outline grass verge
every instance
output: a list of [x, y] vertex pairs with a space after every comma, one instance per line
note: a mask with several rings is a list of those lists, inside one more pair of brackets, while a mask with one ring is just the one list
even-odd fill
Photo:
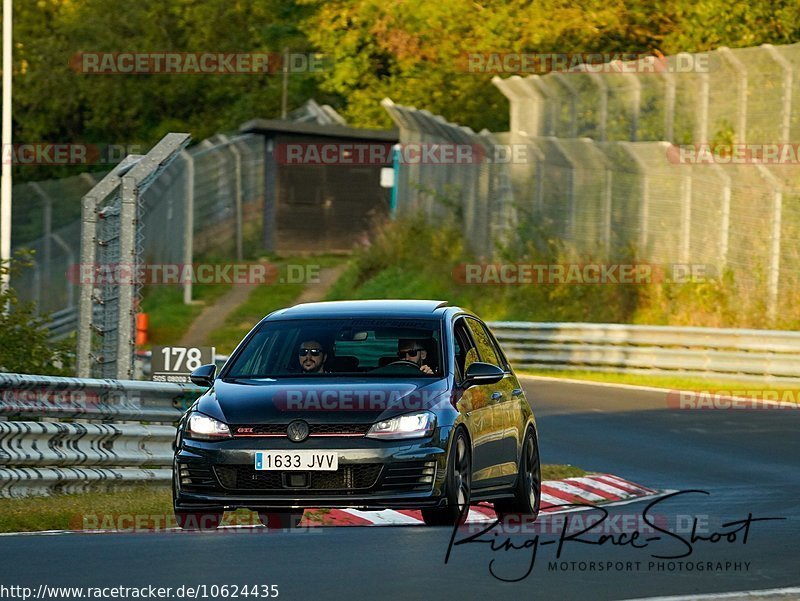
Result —
[[193, 286], [193, 300], [200, 301], [189, 305], [183, 303], [183, 291], [180, 286], [168, 285], [151, 286], [144, 289], [141, 310], [147, 313], [149, 321], [148, 332], [148, 345], [163, 345], [176, 344], [206, 305], [212, 304], [231, 289], [231, 284], [202, 285], [198, 284]]
[[[306, 288], [306, 282], [292, 282], [291, 274], [298, 274], [301, 269], [322, 269], [339, 264], [345, 260], [343, 256], [329, 255], [298, 257], [275, 259], [272, 263], [277, 266], [280, 277], [275, 284], [259, 286], [253, 289], [246, 300], [228, 316], [223, 326], [211, 332], [208, 337], [209, 344], [215, 347], [218, 354], [229, 354], [254, 325], [270, 312], [292, 305]], [[311, 275], [314, 271], [305, 271]]]
[[[133, 487], [115, 492], [91, 492], [83, 494], [58, 495], [47, 497], [30, 497], [22, 499], [0, 499], [0, 532], [27, 532], [49, 530], [65, 530], [131, 528], [138, 518], [141, 525], [159, 528], [174, 525], [170, 487], [166, 485]], [[543, 479], [549, 480], [586, 475], [585, 471], [571, 465], [542, 465]], [[247, 510], [226, 513], [224, 524], [247, 525], [259, 523], [255, 513]], [[306, 513], [311, 521], [321, 521], [329, 510], [320, 509]]]
[[[533, 226], [519, 226], [519, 231], [509, 234], [509, 242], [495, 250], [493, 257], [478, 257], [470, 253], [457, 214], [432, 226], [421, 212], [387, 223], [378, 233], [370, 246], [356, 251], [347, 270], [328, 296], [330, 300], [388, 298], [442, 299], [475, 311], [486, 320], [511, 320], [557, 322], [584, 322], [687, 326], [764, 328], [763, 294], [744, 294], [730, 272], [690, 282], [670, 281], [655, 274], [648, 281], [625, 283], [614, 281], [608, 283], [588, 284], [562, 277], [543, 283], [502, 283], [488, 267], [504, 265], [513, 269], [514, 265], [544, 268], [586, 265], [644, 265], [632, 248], [619, 249], [619, 255], [610, 260], [589, 256], [579, 256], [565, 244]], [[769, 327], [794, 330], [800, 326], [800, 312], [792, 306], [778, 312], [778, 320]], [[479, 268], [479, 281], [467, 283], [467, 265]]]

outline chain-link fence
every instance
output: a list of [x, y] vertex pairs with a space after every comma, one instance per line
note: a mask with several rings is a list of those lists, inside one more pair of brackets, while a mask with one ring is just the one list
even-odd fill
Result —
[[[175, 264], [190, 263], [199, 255], [242, 257], [242, 248], [250, 233], [261, 233], [264, 192], [263, 136], [248, 134], [231, 136], [218, 135], [187, 150], [147, 188], [141, 199], [140, 214], [142, 227], [138, 233], [138, 248], [142, 261], [148, 263]], [[13, 278], [12, 285], [21, 299], [36, 302], [39, 311], [64, 313], [77, 308], [79, 289], [76, 280], [81, 253], [81, 199], [109, 172], [101, 172], [45, 181], [14, 185], [13, 244], [15, 250], [33, 250], [32, 266]], [[191, 298], [191, 283], [187, 283], [187, 297]]]
[[[457, 188], [470, 248], [478, 255], [490, 255], [511, 222], [525, 214], [544, 234], [565, 242], [579, 256], [608, 261], [634, 251], [638, 260], [664, 264], [701, 264], [732, 274], [740, 301], [765, 310], [769, 321], [794, 307], [800, 279], [798, 240], [800, 225], [800, 162], [797, 158], [800, 139], [800, 44], [780, 47], [765, 46], [674, 57], [656, 61], [657, 68], [626, 64], [628, 68], [497, 78], [493, 82], [510, 100], [511, 133], [502, 134], [475, 133], [419, 110], [383, 103], [400, 129], [401, 144], [432, 143], [498, 144], [505, 149], [499, 162], [497, 150], [473, 164], [400, 165], [395, 192], [399, 212], [416, 206], [439, 217], [429, 200]], [[500, 187], [486, 186], [482, 175]]]
[[[171, 133], [144, 157], [129, 157], [84, 196], [81, 263], [104, 268], [118, 266], [189, 266], [199, 254], [242, 258], [244, 241], [250, 227], [260, 233], [263, 201], [263, 137], [254, 135], [241, 135], [231, 138], [219, 134], [187, 151], [188, 135]], [[78, 373], [83, 377], [130, 378], [134, 345], [134, 317], [141, 299], [141, 281], [124, 282], [124, 270], [114, 273], [100, 271], [88, 282], [83, 280], [85, 272], [80, 272], [80, 326], [78, 330]], [[191, 298], [191, 278], [181, 278], [186, 300]]]
[[35, 302], [40, 312], [51, 312], [74, 308], [77, 303], [77, 292], [72, 280], [65, 276], [69, 268], [78, 262], [80, 254], [80, 227], [81, 199], [106, 173], [85, 173], [77, 176], [15, 185], [13, 189], [14, 207], [12, 218], [12, 246], [15, 251], [25, 249], [32, 251], [31, 268], [22, 270], [13, 277], [12, 284], [22, 300]]
[[[394, 202], [399, 213], [421, 210], [437, 220], [447, 219], [454, 209], [472, 249], [479, 254], [491, 255], [494, 241], [500, 240], [513, 222], [513, 217], [510, 174], [507, 166], [494, 164], [481, 160], [467, 160], [444, 165], [436, 160], [437, 149], [451, 155], [451, 149], [466, 149], [472, 157], [489, 156], [498, 141], [489, 131], [477, 133], [467, 127], [458, 126], [428, 112], [394, 104], [391, 100], [385, 99], [382, 103], [400, 130], [401, 147], [415, 146], [414, 156], [404, 156], [403, 149], [396, 149], [394, 164], [395, 176], [395, 191]], [[415, 158], [427, 151], [434, 159]]]

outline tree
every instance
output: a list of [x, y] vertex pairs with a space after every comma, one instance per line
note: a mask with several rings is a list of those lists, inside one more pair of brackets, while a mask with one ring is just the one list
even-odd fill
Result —
[[[47, 325], [50, 315], [37, 315], [34, 302], [20, 302], [14, 289], [10, 287], [0, 293], [0, 307], [7, 309], [0, 313], [0, 371], [8, 372], [47, 375], [73, 375], [74, 347], [69, 341], [50, 343]], [[21, 269], [30, 265], [27, 255], [19, 254], [9, 262], [0, 263], [0, 274], [10, 274], [12, 278]]]

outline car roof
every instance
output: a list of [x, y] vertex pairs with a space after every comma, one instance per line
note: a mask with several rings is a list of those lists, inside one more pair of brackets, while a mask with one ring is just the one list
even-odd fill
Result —
[[271, 320], [276, 319], [310, 318], [323, 317], [349, 317], [380, 314], [395, 317], [440, 317], [444, 308], [448, 306], [448, 301], [434, 300], [382, 299], [380, 300], [358, 300], [303, 303], [271, 313], [267, 318]]

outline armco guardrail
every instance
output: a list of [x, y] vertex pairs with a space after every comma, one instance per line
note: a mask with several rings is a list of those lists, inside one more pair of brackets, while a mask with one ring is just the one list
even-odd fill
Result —
[[[66, 378], [0, 373], [0, 498], [110, 488], [146, 481], [169, 483], [175, 421], [202, 389], [189, 385], [148, 382]], [[660, 374], [800, 383], [800, 332], [581, 323], [490, 322], [509, 358], [517, 368]]]
[[512, 364], [518, 368], [558, 370], [578, 370], [688, 376], [698, 376], [747, 381], [774, 381], [800, 384], [800, 332], [761, 330], [581, 323], [495, 322], [489, 324], [501, 343]]
[[92, 489], [111, 489], [144, 481], [168, 482], [171, 476], [172, 446], [175, 434], [174, 424], [188, 405], [203, 390], [192, 385], [170, 384], [136, 381], [99, 380], [11, 374], [0, 374], [0, 452], [0, 497], [18, 497], [55, 492], [77, 492]]

